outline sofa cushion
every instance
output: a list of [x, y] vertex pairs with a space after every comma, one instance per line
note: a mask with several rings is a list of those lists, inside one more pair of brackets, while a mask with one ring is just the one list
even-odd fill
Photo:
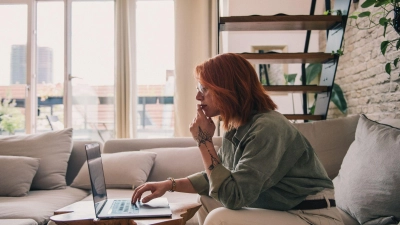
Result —
[[[186, 177], [190, 175], [204, 170], [204, 167], [200, 151], [199, 151], [198, 147], [187, 147], [183, 148], [163, 148], [145, 149], [140, 151], [153, 152], [157, 153], [157, 157], [154, 166], [149, 175], [148, 181], [160, 181], [165, 180], [169, 177], [180, 178]], [[179, 162], [179, 166], [177, 166], [177, 162]]]
[[40, 164], [37, 172], [32, 182], [31, 189], [57, 189], [66, 187], [65, 175], [67, 169], [67, 165], [72, 147], [72, 128], [62, 130], [30, 135], [22, 135], [8, 136], [0, 139], [0, 155], [26, 156], [40, 159]]
[[337, 175], [344, 157], [350, 145], [354, 140], [359, 115], [342, 118], [325, 120], [306, 123], [297, 123], [293, 124], [307, 139], [313, 147], [321, 162], [324, 166], [330, 178], [333, 179]]
[[35, 175], [39, 166], [39, 159], [29, 157], [17, 156], [4, 156], [0, 155], [0, 192], [0, 196], [11, 197], [19, 197], [27, 195], [30, 189], [33, 178]]
[[362, 115], [359, 120], [357, 127], [355, 140], [351, 145], [344, 159], [338, 176], [334, 180], [336, 205], [357, 220], [361, 224], [390, 224], [400, 219], [400, 172], [400, 144], [400, 129], [384, 124], [369, 120], [366, 116]]
[[[148, 152], [144, 152], [135, 151], [131, 152], [123, 152], [107, 154], [102, 154], [102, 162], [103, 166], [106, 185], [107, 188], [125, 188], [131, 189], [142, 184], [146, 181], [151, 169], [153, 166], [156, 157], [156, 153]], [[78, 174], [70, 186], [78, 188], [86, 189], [90, 190], [91, 186], [89, 177], [88, 168], [87, 162], [85, 162]]]
[[0, 225], [38, 225], [38, 224], [35, 220], [31, 219], [0, 219]]
[[75, 188], [69, 187], [64, 188], [66, 189], [50, 190], [40, 190], [30, 191], [27, 196], [23, 197], [0, 197], [0, 218], [3, 219], [33, 219], [40, 225], [45, 225], [49, 220], [50, 216], [52, 216], [56, 210], [66, 206], [82, 199], [89, 195], [87, 191]]

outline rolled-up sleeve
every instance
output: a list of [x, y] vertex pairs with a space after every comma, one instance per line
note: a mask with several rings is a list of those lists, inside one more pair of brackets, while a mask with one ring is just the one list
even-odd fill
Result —
[[187, 177], [198, 194], [203, 195], [208, 195], [209, 189], [209, 182], [207, 176], [207, 174], [203, 171], [201, 172], [200, 172], [190, 175]]
[[224, 182], [226, 180], [231, 176], [231, 172], [223, 166], [220, 164], [214, 167], [215, 168], [211, 171], [210, 178], [210, 191], [209, 195], [215, 199], [219, 200], [218, 192], [221, 186]]

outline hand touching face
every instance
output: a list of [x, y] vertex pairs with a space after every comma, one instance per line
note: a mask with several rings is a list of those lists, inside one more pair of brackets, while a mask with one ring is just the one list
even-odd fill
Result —
[[198, 143], [199, 145], [204, 142], [208, 141], [212, 142], [212, 138], [214, 134], [216, 126], [211, 118], [206, 116], [203, 111], [201, 107], [198, 103], [197, 108], [197, 112], [195, 117], [190, 125], [190, 131], [193, 137]]

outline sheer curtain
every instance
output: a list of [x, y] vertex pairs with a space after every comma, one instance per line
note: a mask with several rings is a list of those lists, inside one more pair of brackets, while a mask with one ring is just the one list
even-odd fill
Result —
[[196, 106], [197, 102], [195, 98], [196, 92], [196, 82], [194, 78], [194, 69], [196, 65], [203, 62], [215, 54], [216, 30], [216, 1], [194, 0], [175, 0], [175, 80], [176, 84], [175, 89], [174, 103], [175, 109], [175, 119], [174, 136], [180, 137], [185, 136], [191, 136], [189, 129], [189, 125], [196, 114]]
[[135, 10], [136, 0], [115, 0], [115, 34], [116, 48], [115, 52], [116, 58], [115, 106], [116, 110], [115, 126], [116, 138], [131, 138], [136, 136], [136, 105], [137, 99], [136, 86], [136, 76], [135, 72], [136, 68], [135, 57], [135, 38], [136, 34], [135, 29], [135, 17], [136, 13]]

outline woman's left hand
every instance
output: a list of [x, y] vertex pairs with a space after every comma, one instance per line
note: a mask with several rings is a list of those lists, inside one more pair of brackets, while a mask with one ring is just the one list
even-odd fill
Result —
[[197, 112], [196, 117], [195, 117], [190, 125], [190, 131], [193, 137], [198, 143], [200, 146], [201, 142], [205, 144], [205, 140], [206, 141], [212, 142], [212, 138], [214, 134], [216, 127], [212, 119], [206, 116], [203, 111], [200, 105], [198, 103], [197, 108]]

